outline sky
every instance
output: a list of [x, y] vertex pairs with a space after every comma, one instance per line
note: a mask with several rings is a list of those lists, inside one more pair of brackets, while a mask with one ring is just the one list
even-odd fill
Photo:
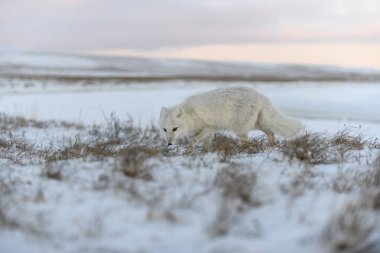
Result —
[[140, 56], [149, 57], [215, 60], [251, 61], [259, 62], [327, 64], [337, 65], [380, 68], [380, 0], [229, 0], [52, 0], [0, 0], [0, 48], [39, 51], [102, 54]]

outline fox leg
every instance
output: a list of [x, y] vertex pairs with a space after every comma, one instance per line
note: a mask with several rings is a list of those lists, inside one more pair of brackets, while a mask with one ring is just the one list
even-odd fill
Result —
[[204, 128], [203, 128], [192, 137], [190, 144], [194, 147], [200, 141], [205, 140], [205, 138], [207, 138], [206, 141], [211, 141], [211, 138], [214, 131], [214, 129], [210, 127], [206, 127]]
[[275, 137], [273, 132], [271, 131], [266, 130], [266, 131], [263, 132], [267, 135], [267, 137], [272, 145], [274, 146], [276, 143]]
[[203, 139], [202, 147], [205, 151], [206, 150], [210, 147], [214, 136], [213, 133], [211, 133]]
[[272, 145], [273, 146], [275, 146], [276, 142], [275, 137], [273, 131], [269, 130], [268, 127], [265, 126], [265, 124], [262, 124], [263, 120], [262, 112], [261, 114], [260, 112], [257, 119], [256, 128], [257, 129], [263, 131], [266, 135], [268, 139]]
[[239, 139], [243, 142], [248, 142], [249, 141], [248, 134], [246, 133], [239, 133], [238, 135]]

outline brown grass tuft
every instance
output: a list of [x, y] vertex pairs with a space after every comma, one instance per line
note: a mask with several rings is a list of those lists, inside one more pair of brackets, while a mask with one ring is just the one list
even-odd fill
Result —
[[215, 185], [221, 189], [224, 197], [233, 199], [237, 199], [244, 203], [249, 204], [253, 206], [257, 206], [261, 204], [259, 200], [255, 196], [253, 191], [257, 183], [257, 177], [255, 172], [251, 171], [244, 170], [240, 164], [231, 163], [225, 168], [218, 172], [215, 179]]
[[41, 121], [33, 119], [28, 119], [23, 117], [17, 116], [11, 116], [4, 113], [0, 113], [0, 130], [13, 130], [19, 128], [24, 128], [29, 127], [41, 129], [45, 129], [49, 127], [75, 128], [76, 129], [84, 129], [84, 126], [80, 124], [76, 123], [69, 122], [63, 121]]
[[332, 252], [341, 253], [345, 252], [349, 253], [353, 252], [358, 253], [375, 253], [376, 244], [376, 241], [373, 240], [373, 234], [376, 228], [376, 224], [372, 218], [359, 207], [354, 205], [349, 205], [338, 214], [332, 217], [322, 232], [321, 243]]
[[67, 160], [71, 159], [82, 158], [90, 156], [99, 158], [106, 157], [114, 157], [118, 155], [118, 151], [117, 146], [121, 144], [121, 140], [117, 139], [107, 139], [103, 140], [99, 139], [87, 141], [82, 141], [79, 137], [74, 139], [70, 139], [67, 144], [62, 147], [62, 148], [57, 150], [52, 153], [46, 152], [44, 161], [49, 162], [63, 160]]
[[373, 182], [373, 186], [380, 188], [380, 154], [375, 160], [373, 163], [372, 168], [372, 174]]
[[346, 128], [340, 131], [334, 135], [331, 141], [331, 144], [335, 146], [343, 146], [348, 149], [351, 150], [362, 150], [366, 145], [368, 143], [363, 132], [354, 135], [351, 130]]
[[16, 164], [24, 164], [25, 160], [31, 156], [36, 156], [36, 150], [34, 146], [26, 140], [21, 138], [16, 137], [10, 132], [5, 131], [5, 132], [0, 133], [0, 158], [7, 159], [11, 161]]
[[42, 176], [46, 177], [47, 178], [59, 181], [63, 179], [62, 174], [62, 167], [50, 162], [51, 163], [46, 163], [44, 168], [42, 171]]
[[203, 151], [212, 152], [216, 152], [220, 154], [222, 158], [222, 161], [227, 161], [231, 156], [236, 155], [239, 151], [239, 141], [235, 139], [228, 137], [220, 135], [216, 135], [211, 142], [210, 146], [206, 148], [205, 146]]
[[283, 141], [280, 145], [280, 151], [291, 160], [296, 159], [306, 164], [313, 165], [323, 164], [342, 163], [352, 159], [359, 161], [363, 156], [357, 152], [366, 148], [372, 149], [376, 147], [376, 140], [367, 139], [363, 133], [355, 134], [349, 129], [345, 129], [340, 131], [332, 137], [321, 134], [310, 134], [290, 140]]
[[248, 141], [242, 141], [229, 137], [221, 135], [215, 135], [211, 142], [210, 146], [206, 147], [203, 147], [203, 152], [216, 152], [220, 154], [222, 159], [220, 160], [223, 162], [227, 161], [230, 158], [238, 154], [255, 154], [263, 152], [268, 151], [273, 148], [267, 139], [263, 138], [265, 137], [251, 139]]
[[152, 166], [147, 163], [147, 160], [158, 155], [157, 150], [150, 148], [142, 146], [131, 146], [120, 151], [119, 156], [119, 160], [115, 167], [116, 170], [122, 172], [126, 176], [132, 178], [136, 178], [146, 180], [153, 180], [152, 171]]
[[315, 164], [321, 164], [330, 162], [327, 151], [329, 146], [328, 139], [318, 134], [307, 134], [307, 135], [300, 137], [284, 142], [282, 148], [282, 152], [291, 159], [296, 159], [305, 163], [314, 165]]

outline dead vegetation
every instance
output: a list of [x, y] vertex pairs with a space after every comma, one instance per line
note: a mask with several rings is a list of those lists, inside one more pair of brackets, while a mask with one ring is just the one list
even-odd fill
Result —
[[0, 159], [6, 159], [16, 164], [26, 164], [33, 158], [37, 155], [37, 151], [34, 145], [22, 138], [15, 136], [10, 132], [5, 131], [0, 134]]
[[148, 159], [149, 159], [158, 155], [157, 150], [141, 146], [131, 146], [123, 149], [119, 152], [119, 160], [115, 166], [115, 170], [120, 172], [124, 175], [131, 178], [136, 178], [144, 180], [152, 180], [153, 178], [151, 171], [152, 171], [152, 166], [148, 164]]
[[356, 167], [339, 171], [335, 177], [332, 182], [332, 188], [335, 192], [342, 193], [347, 193], [358, 190], [363, 189], [371, 190], [376, 189], [380, 189], [380, 154], [375, 159], [366, 166], [360, 165]]
[[249, 237], [255, 237], [259, 236], [261, 232], [259, 223], [257, 221], [244, 228], [235, 228], [234, 226], [240, 214], [246, 211], [260, 206], [264, 204], [263, 196], [258, 191], [258, 181], [256, 173], [252, 168], [246, 168], [241, 164], [230, 162], [216, 174], [214, 185], [216, 188], [220, 190], [221, 197], [216, 216], [208, 228], [211, 235], [217, 237], [226, 235], [234, 232], [249, 235]]
[[217, 134], [212, 140], [210, 145], [207, 147], [203, 147], [202, 152], [215, 152], [221, 155], [221, 160], [226, 161], [233, 156], [244, 153], [250, 155], [264, 152], [269, 151], [272, 147], [269, 141], [263, 137], [256, 138], [249, 141], [241, 141], [230, 137]]
[[[349, 129], [345, 129], [332, 136], [321, 134], [309, 134], [293, 139], [279, 141], [273, 145], [264, 137], [253, 138], [245, 142], [226, 136], [218, 134], [213, 138], [209, 146], [194, 150], [187, 151], [179, 147], [169, 148], [165, 145], [159, 129], [153, 126], [142, 129], [134, 126], [132, 119], [122, 120], [112, 113], [109, 117], [105, 116], [106, 124], [89, 127], [85, 127], [63, 122], [38, 122], [21, 118], [13, 118], [6, 115], [0, 115], [0, 124], [4, 130], [0, 134], [0, 141], [1, 157], [20, 164], [30, 162], [50, 162], [62, 160], [77, 159], [88, 157], [99, 159], [107, 157], [118, 157], [127, 146], [138, 146], [153, 150], [164, 156], [175, 156], [212, 153], [218, 153], [221, 161], [225, 162], [238, 155], [254, 155], [260, 153], [281, 152], [290, 162], [297, 161], [310, 166], [322, 164], [342, 163], [352, 160], [360, 161], [362, 157], [361, 151], [369, 149], [379, 149], [380, 146], [377, 139], [366, 138], [364, 133], [357, 134]], [[64, 127], [78, 129], [78, 134], [73, 138], [66, 138], [53, 147], [40, 147], [32, 144], [20, 134], [13, 134], [21, 127], [37, 125], [42, 128]]]
[[358, 253], [375, 253], [380, 251], [380, 242], [379, 229], [380, 225], [379, 221], [380, 203], [380, 189], [362, 189], [358, 196], [345, 205], [337, 214], [333, 214], [326, 224], [321, 235], [321, 243], [332, 252], [336, 253], [345, 252], [349, 253], [353, 252]]
[[59, 181], [63, 179], [62, 172], [62, 167], [52, 163], [46, 163], [46, 164], [43, 170], [42, 171], [42, 176], [47, 178]]
[[311, 165], [341, 163], [349, 161], [350, 159], [355, 160], [360, 160], [361, 156], [360, 151], [366, 149], [377, 149], [377, 140], [367, 139], [364, 133], [354, 133], [349, 129], [345, 129], [336, 133], [335, 135], [331, 137], [321, 134], [308, 134], [291, 140], [280, 142], [280, 150], [290, 161], [297, 160], [309, 165]]
[[75, 159], [89, 157], [95, 157], [99, 158], [106, 157], [113, 157], [117, 156], [118, 152], [118, 145], [122, 144], [121, 140], [116, 139], [102, 140], [98, 139], [85, 141], [79, 138], [70, 139], [60, 148], [54, 152], [50, 152], [46, 151], [41, 153], [45, 155], [43, 158], [45, 162], [50, 162], [64, 160]]
[[[123, 121], [111, 114], [103, 125], [83, 127], [73, 138], [66, 137], [49, 146], [43, 146], [33, 143], [15, 129], [3, 130], [0, 135], [1, 158], [17, 165], [38, 164], [41, 168], [39, 176], [51, 183], [73, 183], [78, 186], [75, 180], [70, 181], [72, 166], [66, 165], [76, 159], [93, 164], [100, 164], [94, 178], [76, 178], [77, 181], [87, 180], [85, 189], [94, 191], [98, 194], [110, 194], [139, 207], [145, 207], [146, 221], [164, 221], [173, 225], [186, 221], [181, 214], [198, 209], [198, 204], [211, 196], [217, 199], [212, 218], [206, 226], [208, 235], [212, 237], [233, 236], [258, 237], [262, 235], [261, 220], [253, 218], [245, 222], [244, 218], [247, 213], [254, 212], [266, 207], [266, 197], [260, 190], [261, 178], [257, 168], [248, 163], [235, 162], [240, 157], [249, 158], [258, 154], [274, 154], [276, 162], [296, 162], [301, 165], [290, 175], [281, 175], [288, 179], [287, 183], [280, 185], [280, 191], [294, 199], [305, 195], [307, 191], [319, 187], [313, 180], [319, 176], [315, 173], [316, 165], [339, 164], [351, 161], [358, 161], [358, 166], [368, 165], [370, 169], [348, 174], [343, 169], [330, 186], [334, 193], [348, 194], [359, 191], [361, 201], [344, 209], [330, 218], [320, 234], [321, 243], [331, 252], [373, 252], [378, 246], [372, 238], [377, 232], [378, 223], [371, 221], [380, 211], [380, 156], [373, 160], [368, 157], [362, 160], [362, 153], [379, 148], [377, 141], [368, 138], [362, 133], [356, 134], [346, 129], [333, 136], [318, 134], [310, 134], [293, 139], [279, 141], [273, 145], [264, 137], [253, 138], [248, 143], [229, 137], [218, 135], [213, 139], [209, 147], [196, 148], [193, 153], [184, 155], [186, 150], [181, 147], [168, 148], [160, 134], [160, 130], [153, 126], [143, 129], [134, 126], [131, 118]], [[24, 231], [31, 234], [42, 234], [47, 232], [34, 224], [15, 220], [9, 215], [9, 210], [14, 210], [3, 199], [12, 199], [7, 183], [2, 185], [0, 179], [0, 226]], [[169, 184], [160, 183], [159, 165], [163, 160], [167, 166], [183, 171], [192, 173], [200, 167], [207, 174], [206, 168], [217, 170], [209, 182], [201, 182], [201, 172], [194, 179], [194, 189], [201, 185], [201, 189], [193, 190], [191, 186], [185, 189], [179, 187], [190, 178], [167, 171], [176, 175], [167, 176]], [[38, 204], [49, 201], [49, 195], [39, 188], [22, 199]], [[94, 220], [93, 226], [88, 226], [85, 235], [89, 237], [97, 237], [103, 221]], [[188, 160], [181, 164], [174, 164], [169, 162], [172, 156], [182, 156]], [[212, 157], [211, 161], [203, 161], [208, 157]], [[213, 168], [214, 163], [219, 166]], [[178, 189], [182, 189], [173, 194]]]
[[350, 205], [346, 207], [339, 213], [331, 218], [323, 231], [321, 239], [324, 246], [328, 248], [330, 252], [343, 253], [343, 252], [352, 253], [373, 253], [378, 252], [379, 241], [374, 238], [374, 232], [375, 234], [377, 225], [375, 220], [371, 216], [358, 206]]
[[329, 153], [327, 152], [328, 146], [328, 140], [324, 137], [317, 134], [309, 134], [283, 143], [281, 150], [285, 156], [289, 157], [290, 161], [291, 160], [295, 159], [308, 164], [318, 164], [325, 163], [329, 161]]
[[38, 236], [47, 237], [44, 230], [38, 220], [32, 221], [33, 220], [24, 219], [25, 217], [17, 215], [22, 212], [23, 206], [27, 200], [36, 203], [43, 199], [43, 193], [41, 189], [34, 191], [23, 192], [20, 197], [17, 192], [21, 186], [25, 183], [23, 179], [13, 179], [4, 177], [0, 177], [0, 229], [13, 230], [17, 230], [25, 232], [31, 235]]
[[23, 117], [15, 116], [17, 117], [10, 116], [4, 113], [0, 113], [0, 130], [7, 131], [13, 130], [21, 128], [30, 128], [45, 129], [49, 127], [59, 127], [68, 129], [71, 128], [80, 129], [84, 129], [83, 125], [78, 123], [74, 123], [63, 121], [41, 121], [34, 119], [28, 119]]
[[380, 249], [380, 224], [379, 220], [380, 214], [380, 190], [379, 186], [380, 172], [380, 156], [378, 156], [371, 165], [370, 168], [361, 174], [353, 174], [352, 177], [344, 179], [345, 183], [343, 185], [349, 185], [347, 192], [351, 192], [354, 187], [358, 188], [358, 193], [352, 197], [348, 203], [337, 213], [332, 215], [326, 224], [321, 234], [321, 243], [328, 248], [330, 252], [339, 253], [347, 252], [348, 253], [377, 253]]
[[223, 196], [227, 198], [236, 199], [242, 203], [247, 204], [251, 206], [259, 206], [261, 203], [260, 199], [255, 197], [254, 189], [257, 184], [257, 177], [254, 171], [247, 169], [246, 170], [239, 164], [234, 163], [230, 163], [225, 168], [218, 172], [215, 179], [215, 186], [221, 189]]
[[369, 174], [369, 184], [376, 188], [380, 188], [380, 153], [377, 158], [373, 161], [372, 166], [372, 168]]

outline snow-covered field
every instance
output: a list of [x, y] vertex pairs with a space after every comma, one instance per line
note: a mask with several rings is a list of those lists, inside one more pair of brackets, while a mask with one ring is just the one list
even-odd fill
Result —
[[[347, 76], [378, 75], [377, 71], [292, 66], [236, 65], [178, 61], [157, 61], [53, 55], [23, 54], [0, 54], [0, 114], [0, 252], [260, 252], [380, 252], [380, 145], [376, 138], [380, 138], [380, 82], [347, 82]], [[190, 95], [222, 86], [246, 86], [254, 88], [267, 96], [284, 112], [300, 119], [305, 125], [310, 135], [303, 144], [280, 140], [276, 147], [270, 147], [261, 132], [251, 132], [251, 142], [258, 146], [243, 149], [234, 139], [219, 143], [213, 150], [189, 152], [185, 147], [175, 147], [168, 150], [156, 129], [160, 108], [178, 103]], [[225, 80], [225, 73], [233, 75], [268, 77], [275, 73], [280, 81]], [[333, 77], [331, 82], [309, 80], [310, 76], [322, 78], [329, 75]], [[280, 80], [290, 76], [297, 77], [298, 81]], [[222, 76], [217, 80], [209, 80], [215, 76]]]

